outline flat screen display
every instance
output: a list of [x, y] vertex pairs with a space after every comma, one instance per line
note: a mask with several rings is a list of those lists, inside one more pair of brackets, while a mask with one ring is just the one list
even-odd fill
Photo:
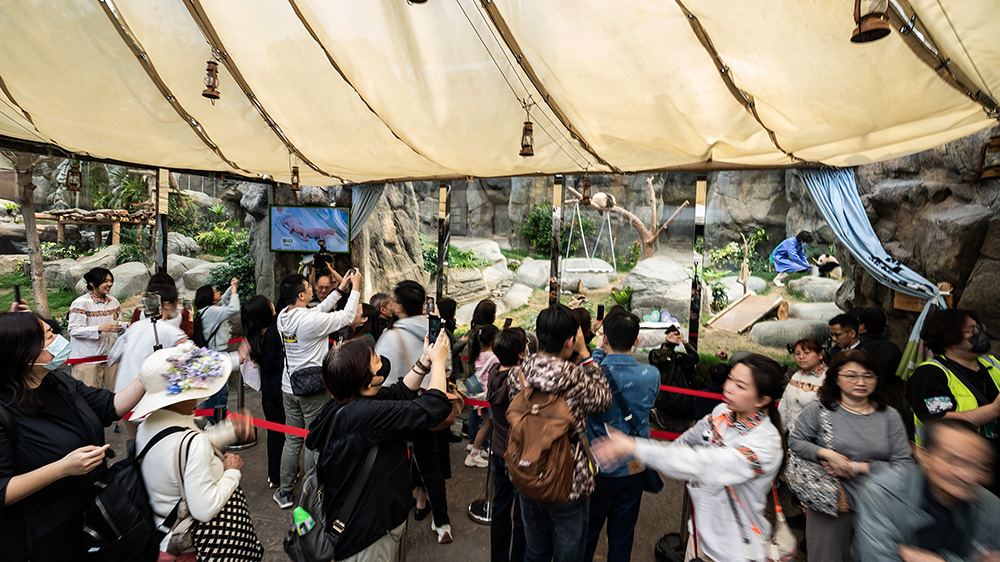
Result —
[[346, 207], [274, 206], [270, 206], [270, 250], [275, 251], [302, 252], [315, 252], [319, 250], [318, 240], [325, 240], [326, 248], [330, 253], [349, 253], [349, 217], [350, 209]]

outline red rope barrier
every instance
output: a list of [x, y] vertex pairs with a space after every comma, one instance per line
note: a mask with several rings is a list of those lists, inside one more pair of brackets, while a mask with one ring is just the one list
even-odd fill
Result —
[[720, 400], [724, 400], [723, 394], [688, 389], [664, 385], [660, 385], [660, 390], [675, 393]]
[[68, 365], [103, 362], [108, 360], [108, 356], [94, 356], [92, 357], [78, 358], [66, 360], [66, 364]]

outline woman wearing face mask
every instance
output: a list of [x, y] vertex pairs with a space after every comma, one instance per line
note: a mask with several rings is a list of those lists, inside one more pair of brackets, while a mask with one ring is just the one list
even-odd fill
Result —
[[131, 410], [143, 395], [143, 388], [137, 381], [115, 394], [107, 390], [87, 386], [59, 370], [69, 357], [70, 345], [65, 338], [53, 334], [49, 326], [31, 312], [0, 313], [0, 347], [5, 353], [0, 369], [0, 514], [0, 558], [12, 561], [76, 561], [84, 555], [82, 540], [82, 510], [91, 495], [92, 485], [106, 468], [105, 459], [108, 446], [104, 444], [104, 428]]
[[814, 338], [804, 338], [795, 342], [792, 347], [793, 356], [800, 369], [794, 373], [786, 386], [778, 407], [786, 434], [790, 434], [794, 428], [796, 420], [806, 406], [817, 399], [817, 393], [826, 377], [827, 368], [823, 361], [823, 355], [822, 348]]
[[[415, 431], [431, 429], [445, 420], [451, 412], [451, 405], [446, 396], [446, 362], [449, 352], [448, 340], [443, 330], [432, 347], [425, 341], [423, 355], [404, 378], [385, 388], [381, 384], [391, 369], [388, 360], [375, 354], [373, 345], [368, 337], [350, 340], [330, 350], [323, 363], [324, 382], [332, 397], [312, 425], [305, 443], [308, 448], [318, 451], [317, 474], [324, 487], [323, 503], [327, 519], [330, 523], [340, 517], [348, 525], [336, 548], [335, 559], [340, 560], [360, 554], [360, 560], [397, 560], [401, 538], [412, 502], [409, 463], [406, 451], [407, 435]], [[352, 513], [341, 513], [348, 493], [356, 486], [364, 487]], [[366, 480], [358, 481], [367, 457], [373, 449], [375, 453], [374, 464]], [[427, 391], [417, 394], [428, 372]]]
[[766, 558], [761, 537], [770, 537], [771, 527], [763, 515], [772, 482], [783, 466], [786, 447], [780, 429], [780, 416], [774, 403], [784, 384], [784, 369], [772, 359], [751, 353], [734, 365], [724, 386], [725, 403], [716, 407], [711, 415], [699, 421], [674, 442], [669, 444], [630, 436], [610, 428], [608, 437], [594, 441], [593, 450], [601, 466], [611, 466], [633, 458], [671, 478], [687, 480], [693, 510], [687, 560], [697, 556], [706, 561], [751, 560], [760, 561]]
[[[906, 385], [906, 396], [913, 409], [917, 445], [923, 445], [923, 428], [926, 421], [938, 417], [952, 417], [964, 420], [979, 428], [980, 434], [987, 438], [997, 449], [1000, 444], [1000, 428], [997, 423], [1000, 416], [1000, 362], [990, 353], [990, 341], [985, 328], [974, 311], [959, 309], [943, 309], [928, 316], [921, 331], [921, 340], [936, 354], [933, 358], [923, 363], [913, 372]], [[995, 479], [991, 489], [996, 494], [1000, 493], [1000, 488]]]

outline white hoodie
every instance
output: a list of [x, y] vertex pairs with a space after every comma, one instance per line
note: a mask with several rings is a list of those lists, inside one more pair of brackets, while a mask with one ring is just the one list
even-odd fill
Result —
[[424, 338], [428, 333], [428, 318], [424, 316], [414, 316], [395, 320], [391, 329], [386, 330], [379, 338], [375, 347], [375, 352], [390, 359], [390, 373], [383, 382], [383, 386], [389, 386], [406, 375], [422, 355]]
[[282, 391], [291, 395], [290, 374], [304, 368], [321, 366], [329, 347], [329, 334], [349, 325], [355, 318], [360, 299], [360, 293], [355, 290], [350, 293], [346, 307], [342, 310], [330, 313], [342, 295], [334, 290], [324, 301], [314, 308], [297, 307], [282, 309], [277, 318], [277, 327], [283, 341], [285, 352], [285, 361], [282, 374]]

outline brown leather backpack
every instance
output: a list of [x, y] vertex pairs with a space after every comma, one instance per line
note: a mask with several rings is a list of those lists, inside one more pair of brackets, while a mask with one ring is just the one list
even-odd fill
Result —
[[[565, 401], [564, 395], [545, 392], [527, 385], [523, 373], [518, 372], [522, 390], [512, 401], [505, 414], [509, 424], [507, 448], [504, 457], [512, 483], [527, 498], [537, 502], [559, 504], [568, 502], [575, 465], [570, 435], [575, 429], [576, 423]], [[583, 436], [584, 446], [589, 454], [589, 449]]]

